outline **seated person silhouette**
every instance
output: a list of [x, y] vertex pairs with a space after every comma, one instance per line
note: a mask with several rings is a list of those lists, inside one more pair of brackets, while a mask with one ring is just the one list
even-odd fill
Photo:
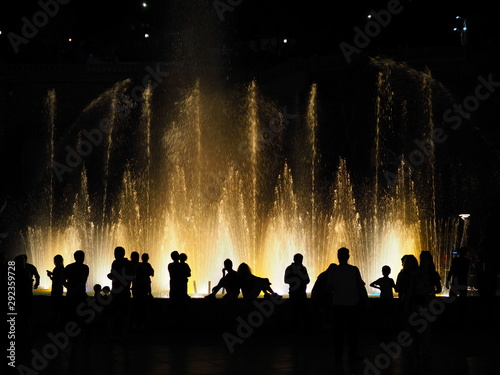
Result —
[[226, 293], [223, 298], [228, 300], [237, 299], [239, 295], [240, 291], [240, 279], [238, 274], [233, 268], [233, 262], [229, 259], [224, 260], [224, 267], [222, 270], [222, 277], [216, 286], [212, 287], [212, 292], [204, 298], [215, 298], [216, 294], [223, 288], [225, 289]]
[[241, 290], [244, 299], [249, 300], [254, 300], [258, 297], [261, 292], [263, 292], [265, 298], [269, 298], [271, 295], [276, 297], [281, 298], [278, 294], [274, 292], [270, 285], [271, 285], [268, 278], [263, 278], [253, 275], [251, 270], [249, 266], [245, 263], [241, 263], [238, 268], [237, 272], [240, 278], [241, 286]]

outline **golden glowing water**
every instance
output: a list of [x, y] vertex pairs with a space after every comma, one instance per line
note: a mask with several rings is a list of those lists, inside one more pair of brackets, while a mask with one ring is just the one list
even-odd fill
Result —
[[[80, 175], [78, 192], [69, 199], [72, 203], [71, 214], [40, 221], [29, 226], [23, 233], [30, 262], [37, 266], [42, 277], [41, 288], [51, 286], [44, 270], [51, 270], [53, 255], [62, 254], [66, 265], [73, 261], [72, 254], [79, 249], [85, 250], [90, 273], [87, 289], [91, 291], [93, 284], [110, 285], [107, 275], [113, 260], [113, 248], [123, 245], [129, 258], [131, 251], [148, 252], [155, 272], [152, 287], [154, 296], [168, 296], [169, 278], [167, 268], [172, 250], [186, 253], [192, 272], [188, 291], [193, 294], [207, 294], [209, 282], [214, 286], [220, 277], [224, 259], [231, 258], [236, 268], [240, 262], [247, 262], [256, 275], [269, 278], [277, 293], [287, 293], [287, 287], [283, 282], [285, 268], [290, 264], [295, 253], [302, 253], [311, 279], [310, 290], [318, 274], [335, 261], [337, 248], [348, 247], [351, 251], [350, 263], [358, 266], [367, 285], [380, 277], [382, 265], [390, 265], [394, 279], [401, 268], [400, 258], [405, 254], [417, 254], [422, 250], [431, 250], [441, 271], [457, 237], [455, 221], [440, 222], [436, 217], [427, 215], [411, 177], [401, 172], [393, 191], [383, 191], [377, 176], [372, 184], [362, 187], [353, 186], [347, 161], [339, 158], [337, 171], [330, 186], [332, 200], [321, 204], [315, 195], [320, 183], [316, 176], [319, 154], [316, 142], [318, 88], [313, 84], [306, 116], [310, 137], [304, 140], [303, 147], [309, 149], [310, 181], [302, 187], [294, 181], [292, 170], [279, 152], [272, 151], [281, 138], [280, 134], [271, 133], [272, 143], [261, 139], [264, 130], [277, 133], [284, 127], [278, 110], [261, 98], [256, 83], [252, 81], [240, 107], [241, 115], [229, 118], [230, 127], [218, 124], [228, 107], [217, 105], [216, 99], [205, 93], [198, 83], [177, 103], [175, 120], [161, 123], [154, 134], [151, 89], [145, 91], [136, 138], [138, 165], [127, 165], [121, 177], [121, 184], [111, 197], [108, 183], [123, 120], [116, 117], [117, 97], [123, 95], [124, 83], [120, 84], [101, 97], [111, 105], [107, 115], [112, 129], [95, 151], [103, 154], [103, 196], [89, 193], [89, 179], [94, 172], [84, 166], [76, 172]], [[381, 137], [381, 126], [392, 119], [380, 110], [393, 93], [379, 74], [379, 96], [377, 100], [377, 137]], [[50, 187], [48, 202], [50, 212], [59, 199]], [[56, 100], [52, 91], [48, 104], [54, 109]], [[362, 190], [373, 192], [356, 198]], [[54, 116], [51, 111], [51, 126], [53, 130]], [[51, 159], [55, 158], [51, 142]], [[377, 150], [381, 139], [375, 141]]]

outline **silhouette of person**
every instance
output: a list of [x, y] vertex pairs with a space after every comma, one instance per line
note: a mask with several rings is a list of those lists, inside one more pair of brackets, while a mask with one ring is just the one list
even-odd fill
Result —
[[74, 262], [66, 266], [64, 270], [64, 276], [65, 280], [64, 285], [67, 290], [66, 296], [68, 303], [69, 314], [73, 317], [76, 313], [76, 307], [87, 298], [86, 289], [86, 284], [89, 273], [89, 267], [84, 264], [85, 254], [83, 250], [77, 250], [74, 254]]
[[98, 296], [102, 293], [102, 286], [99, 284], [95, 284], [93, 287], [94, 294], [94, 298], [97, 300], [98, 300]]
[[112, 282], [111, 292], [113, 295], [110, 306], [111, 323], [110, 327], [111, 335], [118, 335], [119, 338], [126, 339], [128, 335], [129, 322], [130, 316], [130, 310], [131, 284], [135, 277], [135, 271], [132, 262], [125, 257], [125, 249], [119, 246], [114, 249], [114, 255], [115, 259], [112, 263], [111, 267], [111, 271], [107, 276]]
[[403, 255], [401, 259], [401, 266], [403, 267], [404, 266], [404, 262], [407, 255]]
[[130, 255], [130, 260], [132, 263], [134, 268], [138, 267], [137, 266], [137, 263], [139, 263], [140, 256], [138, 252], [136, 251], [132, 251]]
[[436, 270], [432, 255], [429, 251], [421, 251], [420, 256], [420, 263], [418, 275], [419, 281], [419, 285], [417, 285], [417, 291], [419, 300], [418, 302], [423, 305], [427, 305], [436, 295], [437, 293], [441, 293], [442, 289], [441, 283], [441, 279], [439, 274]]
[[93, 300], [92, 302], [95, 314], [92, 320], [87, 323], [88, 325], [86, 328], [89, 334], [93, 332], [102, 333], [106, 333], [106, 315], [108, 312], [107, 308], [108, 302], [107, 304], [108, 298], [106, 298], [102, 288], [101, 284], [94, 284], [93, 289], [93, 296], [88, 298]]
[[215, 298], [216, 295], [223, 287], [226, 292], [226, 294], [222, 297], [227, 300], [234, 300], [238, 298], [240, 291], [240, 279], [238, 274], [233, 268], [233, 262], [229, 259], [225, 259], [223, 264], [224, 264], [222, 271], [222, 277], [219, 281], [217, 285], [213, 287], [211, 293], [205, 297], [208, 298]]
[[395, 283], [393, 279], [389, 277], [392, 268], [386, 265], [382, 267], [382, 273], [383, 277], [380, 278], [370, 284], [371, 287], [375, 288], [380, 290], [380, 298], [385, 300], [388, 299], [393, 299], [394, 297], [393, 293], [393, 289], [395, 289]]
[[320, 322], [321, 326], [325, 328], [330, 327], [330, 318], [331, 314], [327, 314], [330, 312], [332, 303], [332, 292], [328, 288], [328, 276], [330, 272], [338, 264], [331, 263], [327, 269], [319, 274], [315, 282], [311, 291], [311, 299], [313, 302], [313, 306], [318, 312], [321, 318]]
[[176, 251], [172, 251], [171, 256], [172, 262], [168, 264], [168, 269], [170, 277], [170, 288], [169, 295], [170, 299], [175, 300], [179, 300], [182, 298], [182, 294], [183, 288], [182, 281], [181, 268], [179, 260], [179, 253]]
[[133, 298], [131, 303], [132, 307], [132, 328], [136, 328], [139, 324], [140, 315], [139, 311], [142, 307], [144, 299], [144, 293], [141, 289], [140, 280], [138, 281], [137, 277], [137, 273], [142, 273], [139, 269], [141, 265], [139, 262], [140, 257], [138, 251], [132, 251], [130, 254], [130, 263], [132, 266], [135, 277], [131, 284], [132, 296]]
[[39, 285], [40, 281], [40, 276], [38, 272], [36, 267], [32, 264], [28, 263], [28, 258], [26, 254], [22, 254], [22, 255], [25, 259], [26, 263], [26, 267], [32, 278], [32, 285], [33, 289], [37, 289]]
[[[95, 302], [94, 301], [94, 305], [102, 305], [103, 297], [104, 293], [103, 292], [102, 286], [99, 284], [94, 284], [93, 289], [94, 294], [93, 298]], [[103, 311], [99, 309], [97, 312], [99, 313]]]
[[[418, 270], [415, 288], [415, 300], [416, 306], [420, 312], [420, 308], [427, 308], [430, 304], [431, 300], [435, 298], [437, 293], [442, 292], [441, 279], [436, 269], [432, 255], [429, 251], [421, 251], [420, 256], [420, 264]], [[414, 335], [416, 347], [418, 354], [421, 359], [426, 360], [430, 357], [431, 351], [430, 347], [431, 325], [432, 321], [430, 321], [426, 328]]]
[[418, 261], [414, 255], [408, 254], [403, 257], [403, 267], [397, 276], [396, 285], [396, 291], [399, 297], [401, 310], [401, 318], [405, 325], [406, 324], [409, 316], [416, 308], [415, 295], [415, 287], [418, 274]]
[[304, 324], [308, 320], [307, 307], [308, 309], [306, 289], [310, 281], [310, 279], [306, 268], [303, 264], [303, 254], [298, 253], [293, 256], [293, 263], [285, 269], [284, 282], [289, 285], [289, 300], [291, 304], [292, 320], [292, 326], [300, 330], [306, 329]]
[[[457, 296], [457, 291], [459, 297], [464, 298], [467, 296], [468, 278], [469, 270], [471, 265], [471, 261], [467, 257], [467, 251], [468, 251], [466, 247], [461, 247], [458, 251], [458, 257], [453, 258], [451, 264], [450, 269], [446, 278], [446, 282], [445, 286], [450, 290], [450, 296]], [[453, 287], [450, 289], [450, 285]]]
[[103, 301], [107, 301], [102, 305], [106, 305], [108, 304], [107, 302], [109, 299], [111, 294], [111, 290], [109, 286], [104, 286], [101, 291], [101, 293]]
[[191, 270], [189, 266], [186, 262], [187, 258], [187, 256], [184, 252], [179, 255], [179, 262], [180, 276], [182, 288], [181, 294], [183, 298], [191, 298], [188, 294], [188, 278], [191, 277]]
[[[397, 277], [398, 279], [400, 275], [402, 273], [404, 268], [405, 260], [408, 255], [406, 254], [407, 255], [403, 255], [401, 259], [401, 269], [399, 273]], [[397, 287], [398, 283], [397, 279], [396, 281], [396, 285], [395, 290], [398, 294], [399, 296], [399, 298], [401, 298], [401, 294], [399, 292]], [[417, 268], [418, 266], [418, 260], [417, 262]], [[416, 261], [416, 258], [415, 259]]]
[[306, 268], [303, 264], [303, 255], [298, 253], [293, 256], [293, 263], [286, 268], [284, 278], [284, 282], [289, 285], [289, 298], [292, 300], [302, 300], [307, 298], [306, 288], [310, 281], [310, 279]]
[[114, 253], [115, 259], [112, 263], [111, 268], [111, 272], [106, 276], [112, 281], [112, 285], [111, 292], [114, 294], [114, 300], [116, 296], [125, 300], [130, 298], [130, 288], [131, 284], [135, 277], [135, 272], [133, 265], [130, 260], [125, 257], [125, 249], [120, 246], [114, 249]]
[[133, 298], [132, 303], [133, 310], [132, 325], [133, 328], [140, 328], [142, 319], [146, 318], [146, 306], [148, 294], [148, 288], [150, 291], [150, 283], [145, 264], [139, 262], [139, 253], [135, 251], [131, 253], [131, 263], [134, 269], [135, 277], [132, 283], [132, 294]]
[[238, 267], [237, 272], [240, 278], [241, 286], [241, 291], [244, 299], [250, 301], [255, 300], [259, 295], [262, 291], [264, 293], [264, 297], [267, 298], [272, 295], [278, 298], [282, 298], [278, 294], [274, 292], [270, 285], [271, 285], [268, 278], [263, 278], [253, 275], [251, 270], [249, 266], [245, 263], [241, 263]]
[[133, 273], [135, 276], [131, 284], [132, 296], [135, 299], [143, 299], [146, 292], [144, 285], [144, 281], [142, 269], [142, 265], [139, 261], [140, 257], [139, 252], [135, 251], [131, 253], [130, 258], [131, 265], [133, 269]]
[[350, 253], [348, 249], [343, 247], [337, 250], [337, 255], [339, 264], [331, 269], [328, 275], [328, 289], [333, 291], [333, 314], [335, 358], [337, 361], [342, 359], [344, 350], [344, 343], [345, 337], [347, 338], [349, 359], [353, 361], [358, 359], [358, 341], [357, 334], [359, 309], [363, 301], [364, 296], [363, 291], [365, 284], [357, 267], [349, 264]]
[[16, 298], [15, 303], [15, 311], [18, 315], [20, 320], [25, 323], [28, 330], [31, 330], [32, 326], [33, 304], [32, 277], [26, 265], [26, 257], [23, 255], [19, 255], [14, 258], [15, 266], [15, 294]]
[[380, 290], [381, 310], [384, 330], [388, 328], [392, 320], [393, 306], [393, 297], [394, 299], [393, 291], [396, 287], [395, 283], [393, 279], [389, 277], [392, 269], [386, 265], [382, 267], [382, 277], [371, 283], [370, 286]]
[[47, 270], [47, 275], [52, 282], [51, 293], [51, 299], [55, 317], [54, 320], [56, 324], [61, 322], [63, 307], [63, 288], [65, 280], [64, 271], [64, 261], [62, 256], [58, 254], [53, 259], [55, 267], [52, 271]]
[[147, 253], [143, 253], [141, 257], [142, 262], [141, 273], [140, 278], [144, 277], [144, 279], [147, 296], [151, 298], [152, 297], [151, 281], [151, 277], [154, 277], [154, 270], [152, 266], [149, 262], [149, 254]]

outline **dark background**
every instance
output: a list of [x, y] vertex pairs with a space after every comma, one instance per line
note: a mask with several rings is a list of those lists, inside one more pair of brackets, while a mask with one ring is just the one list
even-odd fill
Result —
[[[283, 47], [283, 57], [288, 57], [337, 54], [339, 42], [353, 39], [353, 27], [365, 25], [370, 10], [386, 9], [388, 2], [384, 0], [337, 2], [314, 0], [305, 1], [289, 0], [242, 0], [233, 10], [224, 13], [224, 22], [220, 21], [215, 9], [213, 0], [149, 0], [147, 8], [142, 6], [143, 1], [133, 0], [69, 0], [67, 4], [59, 6], [59, 10], [27, 45], [21, 45], [19, 54], [14, 54], [7, 37], [10, 31], [21, 35], [22, 17], [32, 20], [33, 15], [41, 9], [37, 0], [23, 0], [3, 3], [0, 14], [1, 46], [1, 60], [23, 62], [84, 62], [90, 52], [105, 60], [132, 61], [151, 60], [162, 52], [150, 47], [163, 45], [166, 60], [175, 57], [168, 54], [178, 41], [179, 33], [186, 33], [200, 25], [206, 26], [211, 23], [212, 33], [222, 36], [215, 44], [226, 47], [237, 55], [245, 54], [247, 41], [259, 38], [272, 37], [286, 38], [294, 44]], [[459, 41], [459, 32], [454, 32], [453, 27], [462, 27], [462, 22], [455, 17], [480, 17], [477, 27], [470, 31], [483, 33], [482, 38], [487, 38], [495, 19], [491, 1], [447, 0], [402, 0], [403, 12], [395, 16], [389, 25], [373, 42], [369, 49], [428, 46], [455, 46]], [[214, 17], [216, 22], [211, 22], [210, 17]], [[150, 38], [144, 38], [145, 33], [149, 34]]]

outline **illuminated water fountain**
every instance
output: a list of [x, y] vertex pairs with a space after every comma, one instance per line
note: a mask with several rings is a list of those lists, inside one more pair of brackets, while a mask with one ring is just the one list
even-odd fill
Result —
[[[432, 118], [433, 89], [437, 84], [428, 73], [421, 73], [388, 61], [374, 60], [371, 64], [378, 69], [374, 116], [374, 165], [372, 179], [362, 183], [353, 183], [348, 161], [339, 157], [337, 170], [329, 181], [319, 178], [321, 151], [318, 141], [318, 107], [328, 103], [321, 103], [316, 83], [311, 86], [306, 111], [298, 117], [308, 135], [300, 141], [307, 151], [306, 172], [293, 170], [283, 150], [284, 135], [287, 130], [280, 111], [276, 105], [261, 95], [256, 82], [251, 83], [242, 91], [215, 93], [198, 81], [184, 92], [175, 104], [157, 103], [152, 88], [147, 88], [140, 103], [134, 102], [128, 94], [131, 84], [128, 80], [117, 84], [92, 102], [73, 125], [78, 135], [70, 144], [75, 149], [83, 150], [86, 134], [96, 134], [96, 124], [100, 124], [102, 138], [71, 172], [54, 173], [53, 162], [62, 162], [66, 154], [53, 143], [57, 130], [57, 92], [51, 91], [47, 97], [50, 137], [47, 184], [37, 218], [23, 233], [29, 258], [41, 270], [52, 269], [52, 257], [60, 253], [69, 264], [76, 249], [84, 249], [91, 272], [87, 288], [96, 283], [110, 285], [106, 277], [113, 259], [113, 247], [122, 246], [128, 251], [148, 252], [156, 274], [152, 281], [155, 296], [166, 296], [168, 292], [168, 266], [171, 251], [186, 252], [192, 271], [189, 286], [190, 294], [206, 294], [210, 280], [214, 284], [220, 278], [223, 259], [230, 257], [234, 263], [247, 262], [257, 275], [269, 277], [276, 291], [287, 293], [282, 274], [296, 252], [302, 252], [312, 280], [332, 262], [336, 262], [336, 250], [344, 245], [352, 250], [351, 263], [358, 265], [367, 283], [379, 278], [383, 264], [391, 265], [394, 279], [399, 270], [401, 255], [431, 249], [442, 273], [457, 239], [457, 219], [437, 219], [435, 204], [434, 156], [410, 173], [404, 162], [391, 176], [389, 189], [383, 175], [381, 156], [388, 134], [396, 132], [393, 110], [398, 93], [391, 85], [391, 70], [403, 71], [416, 86], [411, 94], [422, 97], [422, 105], [408, 105], [399, 120], [410, 118], [413, 110], [428, 117], [421, 127], [421, 134], [430, 134], [434, 125]], [[307, 173], [306, 183], [294, 181], [297, 173]], [[49, 280], [42, 278], [42, 285], [49, 286]], [[407, 151], [402, 141], [402, 154]]]

